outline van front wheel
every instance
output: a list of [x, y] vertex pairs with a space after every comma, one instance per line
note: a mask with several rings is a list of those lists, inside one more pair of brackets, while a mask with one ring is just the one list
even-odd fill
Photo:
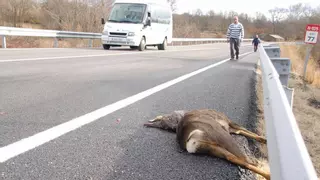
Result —
[[106, 50], [109, 50], [110, 49], [110, 45], [103, 44], [103, 48]]
[[138, 49], [140, 51], [144, 51], [145, 50], [146, 42], [144, 37], [143, 36], [140, 42], [140, 46], [139, 44]]
[[162, 44], [158, 44], [158, 50], [166, 50], [167, 48], [167, 39], [165, 38]]

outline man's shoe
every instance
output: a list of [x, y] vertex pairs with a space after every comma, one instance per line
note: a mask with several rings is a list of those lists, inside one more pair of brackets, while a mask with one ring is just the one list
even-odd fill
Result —
[[237, 61], [239, 58], [237, 55], [236, 57]]

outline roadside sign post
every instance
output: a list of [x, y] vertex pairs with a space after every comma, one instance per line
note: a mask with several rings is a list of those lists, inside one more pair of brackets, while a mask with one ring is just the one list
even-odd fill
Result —
[[312, 45], [309, 45], [308, 43], [306, 53], [304, 66], [303, 77], [305, 78], [306, 71], [307, 65], [310, 55], [312, 49]]
[[318, 35], [320, 31], [320, 25], [318, 24], [308, 24], [306, 27], [305, 40], [306, 45], [307, 43], [307, 50], [305, 59], [303, 75], [304, 82], [306, 81], [305, 78], [307, 66], [311, 51], [313, 47], [317, 42], [318, 38]]

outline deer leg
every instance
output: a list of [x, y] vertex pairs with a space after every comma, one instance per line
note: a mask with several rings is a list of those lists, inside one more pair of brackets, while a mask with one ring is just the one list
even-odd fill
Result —
[[265, 138], [258, 135], [249, 131], [246, 131], [241, 129], [239, 130], [231, 130], [230, 132], [235, 134], [242, 135], [247, 137], [252, 138], [261, 143], [266, 144], [267, 140]]
[[268, 172], [266, 172], [256, 166], [255, 166], [244, 161], [238, 158], [232, 154], [228, 152], [226, 152], [225, 157], [227, 160], [233, 163], [248, 169], [264, 177], [265, 179], [270, 180], [270, 173]]
[[240, 158], [231, 153], [225, 149], [218, 146], [214, 143], [207, 142], [201, 141], [208, 149], [210, 154], [211, 155], [215, 156], [228, 160], [228, 161], [245, 168], [250, 170], [264, 177], [265, 179], [270, 180], [270, 173], [268, 172], [266, 172], [261, 169], [257, 167], [257, 165], [252, 164], [248, 163], [245, 159]]
[[263, 137], [258, 135], [257, 134], [252, 132], [241, 126], [235, 123], [232, 122], [228, 125], [230, 125], [230, 129], [229, 127], [230, 133], [231, 133], [245, 136], [251, 138], [255, 139], [256, 140], [261, 143], [266, 144], [267, 141], [266, 138]]
[[[239, 155], [237, 156], [232, 153], [229, 151], [223, 148], [223, 150], [229, 152], [229, 153], [234, 155], [235, 156], [239, 159], [244, 161], [252, 165], [256, 166], [256, 164], [255, 164], [244, 154], [243, 153], [240, 157]], [[207, 148], [205, 148], [208, 152], [208, 149], [210, 154], [218, 157], [226, 159], [225, 158], [225, 157], [224, 153], [220, 153], [220, 150], [219, 152], [217, 151], [212, 151], [215, 150], [211, 147]], [[201, 140], [197, 140], [201, 143], [207, 145], [215, 146], [216, 147], [221, 147], [216, 143], [211, 141]]]
[[147, 127], [151, 127], [158, 128], [160, 127], [159, 123], [144, 123], [143, 125]]
[[159, 120], [155, 119], [157, 120], [149, 120], [149, 122], [145, 123], [144, 122], [144, 126], [148, 127], [161, 129], [164, 130], [175, 133], [176, 132], [176, 128], [173, 126], [162, 120]]

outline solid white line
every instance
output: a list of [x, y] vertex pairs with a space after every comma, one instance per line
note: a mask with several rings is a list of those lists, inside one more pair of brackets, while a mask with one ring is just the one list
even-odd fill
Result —
[[[64, 59], [66, 59], [82, 58], [93, 57], [98, 57], [109, 56], [126, 55], [137, 54], [156, 53], [174, 52], [187, 51], [194, 51], [205, 50], [209, 50], [222, 49], [220, 48], [205, 48], [189, 49], [185, 48], [187, 49], [175, 49], [164, 51], [148, 51], [140, 52], [138, 51], [122, 53], [114, 53], [106, 54], [108, 53], [100, 54], [86, 55], [70, 56], [52, 57], [46, 57], [34, 58], [30, 58], [14, 59], [0, 60], [0, 63], [13, 62], [33, 61], [44, 60]], [[242, 47], [250, 46], [252, 45], [242, 45]]]
[[69, 56], [53, 57], [49, 57], [31, 58], [15, 59], [1, 60], [0, 59], [0, 63], [11, 62], [30, 61], [46, 60], [63, 59], [69, 59], [80, 58], [95, 57], [110, 56], [125, 55], [138, 54], [157, 53], [173, 52], [186, 51], [194, 51], [205, 50], [209, 50], [220, 49], [218, 48], [200, 48], [196, 49], [182, 49], [176, 50], [158, 51], [147, 51], [141, 52], [133, 51], [135, 52], [117, 53], [112, 53], [108, 54], [108, 53], [91, 55], [87, 55]]
[[[67, 48], [59, 47], [57, 48], [0, 48], [0, 52], [3, 51], [22, 51], [39, 50], [72, 50], [89, 50], [87, 51], [94, 50], [103, 50], [103, 49], [96, 47], [88, 48], [90, 47], [76, 48], [71, 48], [73, 47]], [[205, 47], [213, 45], [214, 44], [192, 44], [188, 45], [179, 45], [169, 46], [170, 48], [174, 47], [173, 48], [177, 47], [181, 48], [186, 47], [190, 47], [203, 46]], [[243, 45], [240, 46], [242, 47], [246, 46], [250, 46], [252, 45], [247, 43]], [[224, 43], [213, 43], [216, 44], [226, 44]], [[124, 50], [126, 49], [122, 49], [120, 50]]]
[[[74, 119], [41, 132], [8, 145], [0, 148], [0, 162], [4, 162], [11, 158], [37, 147], [56, 138], [76, 129], [82, 126], [92, 122], [113, 112], [125, 107], [149, 96], [153, 94], [169, 87], [182, 81], [187, 79], [200, 73], [229, 61], [229, 59], [226, 59], [219, 62], [205, 67], [177, 78], [164, 83], [144, 91], [116, 102]], [[240, 56], [247, 55], [253, 52], [249, 52], [240, 55]]]

